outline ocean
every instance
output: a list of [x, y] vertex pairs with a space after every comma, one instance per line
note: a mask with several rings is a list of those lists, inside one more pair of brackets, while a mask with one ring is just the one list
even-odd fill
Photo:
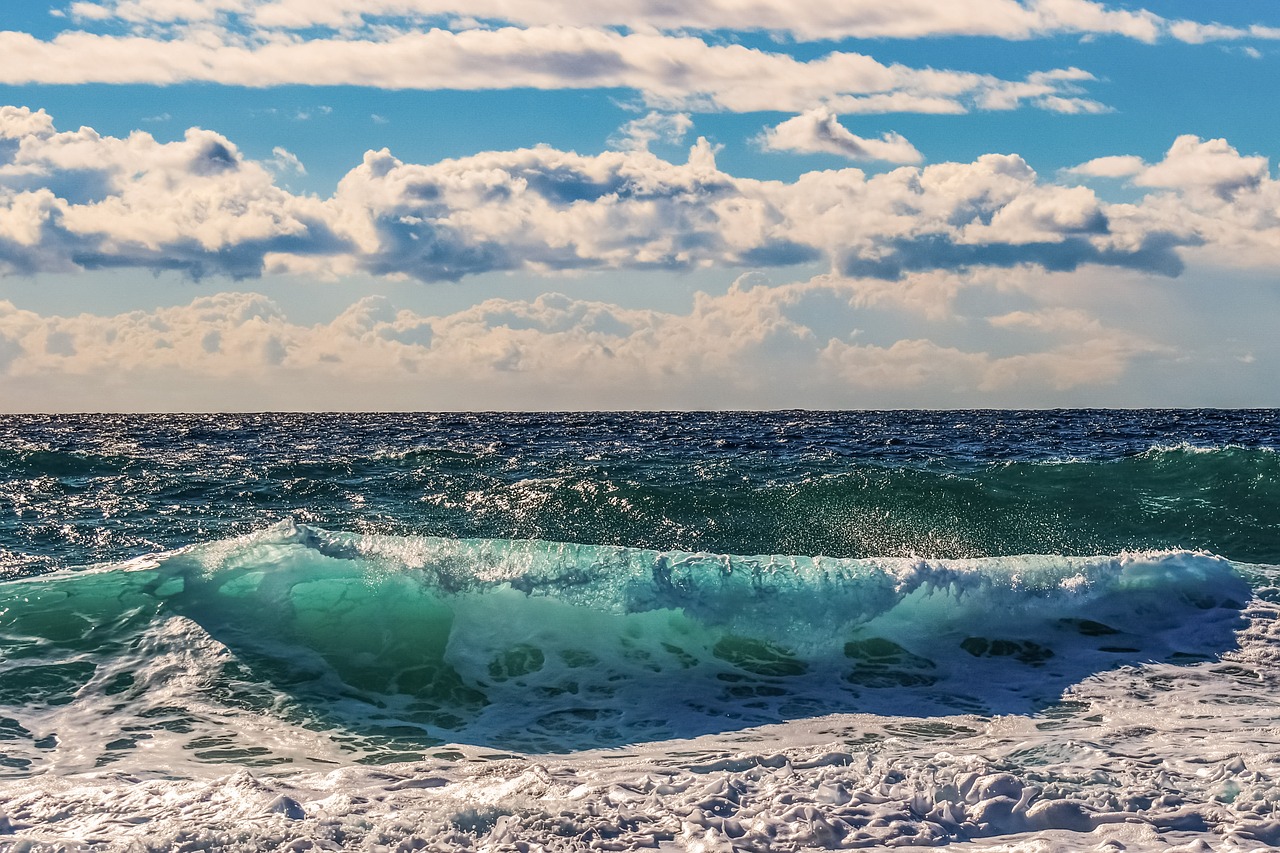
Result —
[[1280, 846], [1280, 411], [1064, 411], [0, 416], [0, 850], [597, 850], [780, 851], [944, 845], [962, 851], [1252, 850]]

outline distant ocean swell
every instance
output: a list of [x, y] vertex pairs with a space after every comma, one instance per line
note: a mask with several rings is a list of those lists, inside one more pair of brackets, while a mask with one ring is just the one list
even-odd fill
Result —
[[739, 557], [528, 541], [385, 537], [330, 532], [288, 521], [245, 537], [212, 542], [134, 562], [0, 583], [0, 764], [10, 775], [137, 765], [163, 741], [186, 762], [311, 766], [340, 759], [379, 763], [412, 757], [435, 744], [458, 742], [509, 750], [553, 752], [684, 737], [839, 712], [909, 715], [1031, 713], [1057, 702], [1063, 690], [1094, 673], [1141, 662], [1195, 663], [1233, 648], [1251, 586], [1223, 558], [1183, 551], [1128, 553], [1112, 557], [1027, 556], [960, 560]]
[[294, 516], [330, 527], [377, 533], [544, 540], [723, 553], [782, 553], [858, 557], [926, 555], [941, 558], [1026, 554], [1106, 554], [1135, 549], [1201, 549], [1251, 563], [1280, 563], [1280, 454], [1265, 448], [1183, 446], [1154, 448], [1121, 458], [1065, 460], [918, 459], [908, 462], [763, 458], [585, 459], [580, 455], [553, 461], [484, 446], [467, 449], [429, 448], [354, 456], [250, 462], [241, 457], [179, 460], [44, 450], [0, 450], [0, 500], [14, 509], [0, 548], [0, 576], [17, 576], [94, 561], [127, 559], [156, 551], [163, 541], [198, 541], [249, 533], [268, 519]]

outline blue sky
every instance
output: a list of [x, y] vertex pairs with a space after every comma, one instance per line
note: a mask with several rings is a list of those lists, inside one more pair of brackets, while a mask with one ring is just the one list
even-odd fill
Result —
[[636, 0], [591, 7], [560, 0], [372, 0], [80, 0], [65, 4], [8, 3], [0, 19], [0, 167], [0, 410], [89, 410], [676, 408], [1279, 405], [1280, 348], [1271, 327], [1280, 307], [1280, 189], [1274, 167], [1278, 120], [1269, 95], [1280, 90], [1280, 15], [1257, 1], [1106, 3], [1089, 0], [847, 0], [810, 10], [782, 0], [706, 0], [681, 6]]

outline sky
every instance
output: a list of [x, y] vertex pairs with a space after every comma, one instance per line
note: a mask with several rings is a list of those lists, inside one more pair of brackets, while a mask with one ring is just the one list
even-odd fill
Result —
[[813, 5], [786, 0], [467, 0], [12, 0], [0, 6], [0, 412], [120, 411], [980, 408], [1280, 406], [1280, 111], [1280, 7], [1255, 0], [1108, 2], [1093, 0], [845, 0]]

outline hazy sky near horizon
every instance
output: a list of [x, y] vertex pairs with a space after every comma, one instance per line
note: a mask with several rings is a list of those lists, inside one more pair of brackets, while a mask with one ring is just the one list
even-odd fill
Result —
[[775, 0], [619, 0], [606, 4], [542, 0], [78, 0], [0, 9], [0, 411], [89, 411], [1220, 406], [1280, 406], [1280, 183], [1273, 163], [1280, 154], [1280, 10], [1249, 0], [1130, 2], [1083, 0], [849, 0], [818, 5]]

